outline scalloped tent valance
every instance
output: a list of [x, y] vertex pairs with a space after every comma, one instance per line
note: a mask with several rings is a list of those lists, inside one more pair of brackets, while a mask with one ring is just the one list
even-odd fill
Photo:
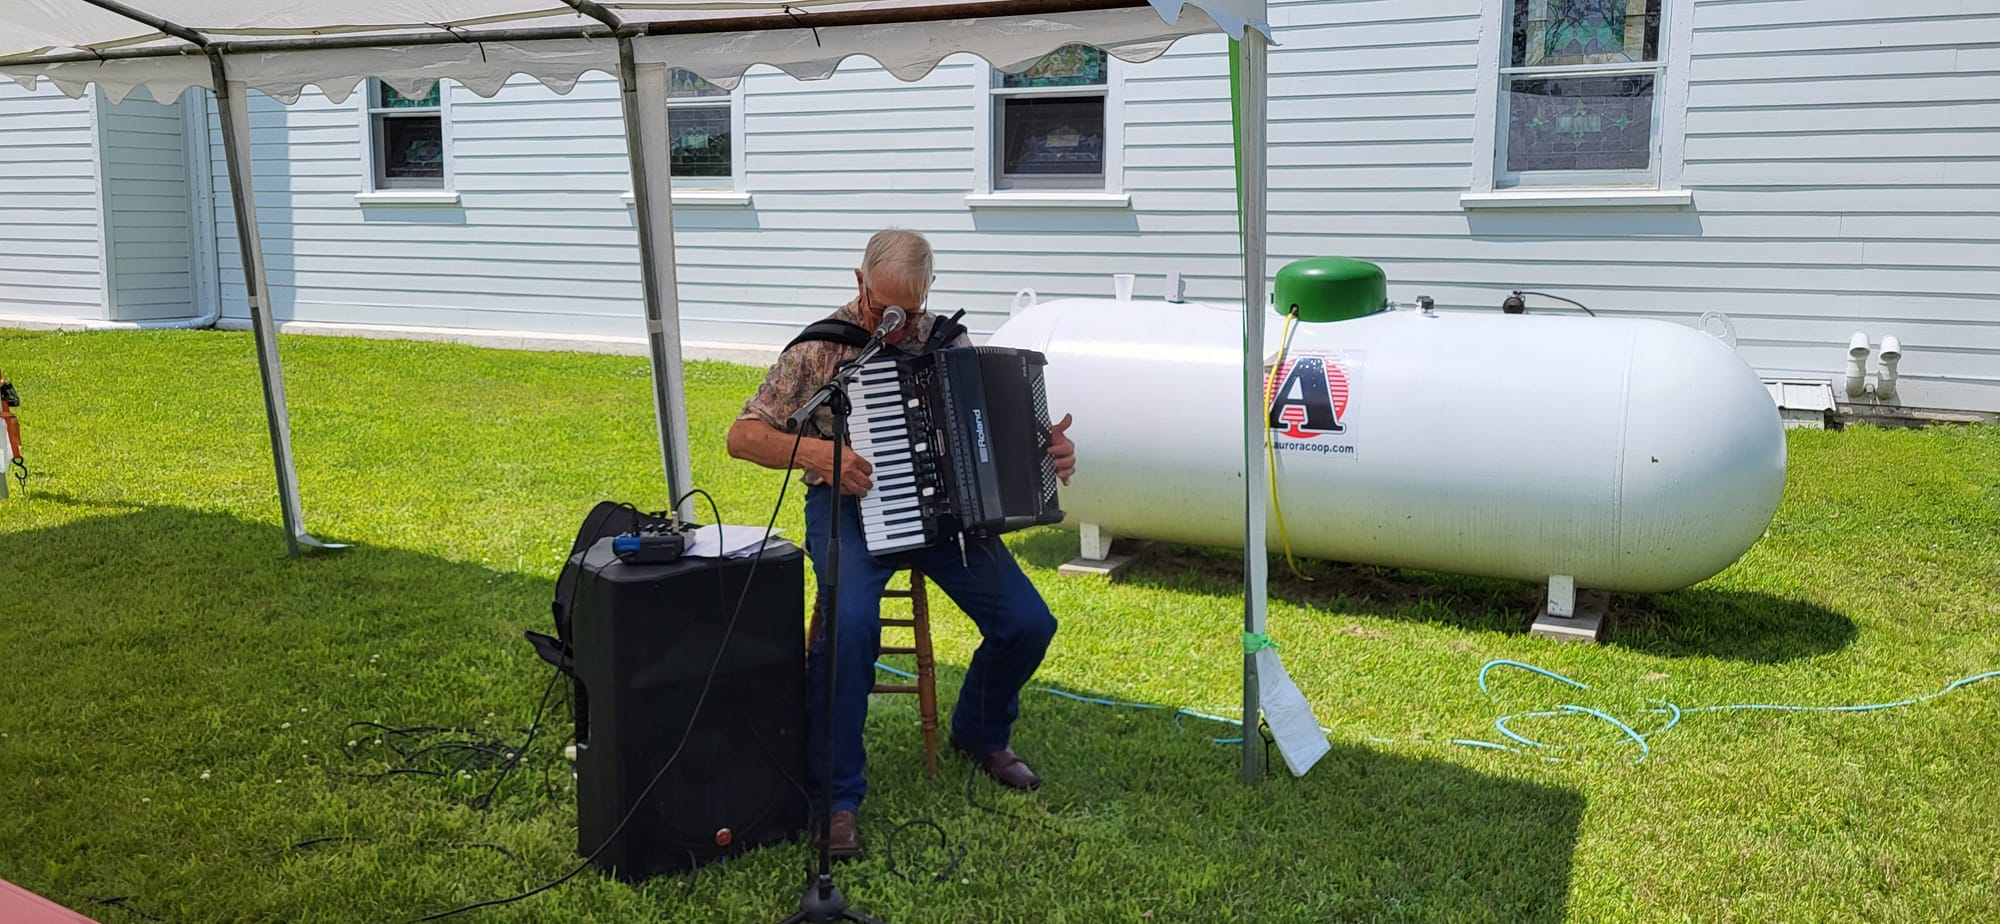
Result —
[[871, 58], [901, 80], [918, 80], [950, 54], [971, 53], [1004, 70], [1020, 70], [1065, 44], [1092, 44], [1127, 62], [1151, 61], [1184, 36], [1220, 32], [1239, 39], [1246, 27], [1268, 34], [1263, 0], [993, 0], [715, 3], [708, 0], [603, 3], [595, 12], [616, 18], [618, 29], [569, 7], [521, 0], [355, 0], [343, 3], [244, 3], [215, 0], [13, 0], [0, 6], [0, 75], [31, 88], [44, 76], [69, 96], [79, 96], [94, 82], [115, 103], [140, 88], [157, 101], [170, 102], [190, 87], [214, 88], [208, 52], [225, 55], [231, 79], [285, 102], [295, 102], [308, 85], [341, 102], [363, 78], [378, 77], [406, 92], [420, 92], [436, 79], [452, 79], [483, 97], [493, 95], [511, 76], [529, 76], [562, 94], [587, 71], [617, 72], [617, 36], [631, 36], [638, 60], [690, 70], [723, 87], [733, 87], [751, 65], [772, 65], [799, 79], [823, 79], [848, 57]]

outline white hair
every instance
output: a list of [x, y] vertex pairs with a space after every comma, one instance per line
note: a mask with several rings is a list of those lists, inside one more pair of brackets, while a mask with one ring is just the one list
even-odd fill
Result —
[[912, 291], [927, 293], [933, 274], [933, 252], [927, 240], [919, 233], [903, 229], [890, 228], [878, 232], [871, 237], [865, 249], [860, 269], [865, 284], [874, 279], [893, 280], [907, 285]]

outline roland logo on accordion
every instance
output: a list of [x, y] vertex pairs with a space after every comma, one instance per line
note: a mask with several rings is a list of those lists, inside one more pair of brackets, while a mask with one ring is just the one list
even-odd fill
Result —
[[975, 443], [978, 459], [981, 464], [991, 464], [991, 459], [988, 435], [983, 410], [978, 408], [971, 409]]

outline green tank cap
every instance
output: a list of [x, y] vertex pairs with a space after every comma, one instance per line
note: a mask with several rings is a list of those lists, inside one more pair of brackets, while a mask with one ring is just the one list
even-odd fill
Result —
[[1273, 307], [1282, 316], [1296, 311], [1300, 321], [1323, 322], [1353, 319], [1388, 309], [1385, 272], [1374, 263], [1342, 257], [1320, 257], [1291, 262], [1278, 271], [1273, 289]]

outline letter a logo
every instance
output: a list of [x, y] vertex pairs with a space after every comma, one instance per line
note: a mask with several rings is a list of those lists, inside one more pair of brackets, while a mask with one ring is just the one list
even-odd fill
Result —
[[[1285, 436], [1296, 439], [1309, 439], [1323, 434], [1344, 432], [1345, 426], [1338, 420], [1335, 391], [1329, 384], [1329, 370], [1324, 359], [1316, 356], [1306, 356], [1289, 363], [1281, 384], [1272, 396], [1268, 425], [1272, 429], [1282, 430]], [[1345, 404], [1346, 378], [1336, 367], [1332, 373], [1340, 379], [1342, 393], [1340, 404]]]

